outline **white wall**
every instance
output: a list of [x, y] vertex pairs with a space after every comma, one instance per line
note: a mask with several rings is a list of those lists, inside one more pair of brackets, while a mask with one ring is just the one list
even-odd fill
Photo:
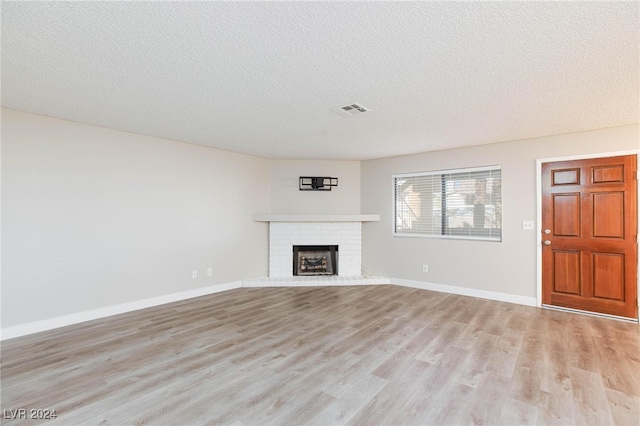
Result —
[[[266, 275], [268, 268], [267, 255], [267, 224], [252, 222], [252, 214], [270, 210], [270, 165], [268, 160], [192, 145], [3, 109], [2, 120], [2, 328], [94, 309]], [[213, 267], [213, 277], [206, 277], [207, 267]], [[190, 278], [193, 269], [198, 269], [198, 279]]]
[[[536, 220], [535, 159], [636, 149], [640, 148], [638, 125], [468, 148], [367, 161], [315, 161], [269, 160], [4, 109], [2, 113], [2, 328], [267, 275], [268, 269], [268, 229], [266, 223], [251, 221], [253, 213], [296, 214], [381, 214], [381, 221], [362, 225], [363, 273], [531, 297], [536, 297], [536, 232], [522, 230], [522, 220]], [[392, 237], [391, 174], [485, 165], [502, 164], [504, 211], [502, 243]], [[338, 176], [340, 185], [331, 192], [299, 192], [298, 177], [303, 175]], [[458, 268], [456, 259], [469, 263], [469, 269]], [[213, 278], [205, 275], [208, 266], [214, 268]], [[190, 278], [193, 268], [199, 271], [198, 279]], [[421, 272], [424, 263], [429, 265], [429, 273]]]
[[[536, 220], [536, 159], [639, 149], [639, 125], [621, 127], [459, 149], [367, 161], [362, 161], [362, 188], [361, 197], [362, 211], [381, 215], [381, 221], [363, 226], [363, 271], [388, 277], [536, 298], [536, 231], [522, 231], [522, 220]], [[392, 237], [392, 174], [491, 165], [502, 164], [503, 242], [490, 242], [401, 237]], [[422, 264], [429, 264], [429, 273], [422, 272]], [[460, 267], [461, 262], [469, 266], [465, 268]]]
[[[273, 160], [271, 164], [271, 212], [261, 212], [261, 213], [284, 214], [360, 214], [360, 161], [290, 160]], [[339, 177], [338, 186], [329, 191], [299, 191], [299, 176], [312, 176]]]

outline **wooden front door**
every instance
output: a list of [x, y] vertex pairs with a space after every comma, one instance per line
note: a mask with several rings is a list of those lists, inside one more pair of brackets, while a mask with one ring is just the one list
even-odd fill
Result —
[[546, 163], [542, 165], [542, 304], [563, 307], [630, 318], [638, 318], [637, 299], [638, 230], [637, 209], [637, 168], [635, 155]]

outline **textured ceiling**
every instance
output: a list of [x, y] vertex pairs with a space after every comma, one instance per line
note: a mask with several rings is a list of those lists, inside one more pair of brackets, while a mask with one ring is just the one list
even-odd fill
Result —
[[[519, 139], [635, 123], [639, 122], [640, 2], [116, 2], [2, 2], [2, 106], [9, 108], [269, 158], [366, 159]], [[371, 111], [351, 116], [337, 112], [341, 106], [358, 102]]]

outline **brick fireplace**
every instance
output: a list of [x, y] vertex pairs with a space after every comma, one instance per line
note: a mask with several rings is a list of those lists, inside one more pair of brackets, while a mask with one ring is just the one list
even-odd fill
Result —
[[337, 246], [337, 277], [356, 277], [362, 275], [362, 223], [380, 221], [379, 215], [254, 215], [253, 220], [258, 221], [269, 222], [269, 278], [283, 278], [294, 277], [293, 270], [293, 246]]
[[[243, 281], [244, 287], [283, 286], [369, 285], [382, 284], [389, 284], [388, 278], [369, 276], [363, 276], [362, 265], [362, 228], [364, 222], [380, 222], [380, 215], [293, 215], [253, 214], [253, 221], [269, 222], [269, 276]], [[337, 274], [293, 275], [293, 246], [320, 247], [335, 247]], [[321, 261], [318, 254], [314, 254], [314, 262]]]
[[337, 271], [339, 276], [358, 276], [362, 275], [361, 264], [361, 236], [362, 222], [270, 222], [269, 231], [269, 277], [293, 277], [293, 246], [324, 246], [337, 245], [339, 254]]

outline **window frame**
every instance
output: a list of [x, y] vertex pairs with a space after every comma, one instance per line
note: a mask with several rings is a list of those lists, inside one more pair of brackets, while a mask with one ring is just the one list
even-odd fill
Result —
[[[503, 236], [503, 218], [504, 209], [502, 199], [502, 166], [499, 164], [494, 165], [449, 169], [392, 174], [391, 178], [392, 202], [392, 219], [391, 223], [392, 229], [392, 235], [396, 237], [425, 238], [431, 238], [453, 240], [470, 240], [492, 242], [502, 242]], [[443, 227], [440, 234], [414, 232], [416, 233], [405, 233], [397, 231], [397, 215], [396, 182], [398, 178], [413, 178], [423, 176], [437, 176], [452, 175], [460, 173], [487, 172], [490, 171], [500, 171], [500, 215], [499, 228], [494, 228], [500, 230], [499, 236], [490, 236], [490, 231], [487, 236], [477, 235], [454, 235], [443, 233], [448, 229], [458, 229]], [[441, 192], [441, 196], [446, 195]]]

